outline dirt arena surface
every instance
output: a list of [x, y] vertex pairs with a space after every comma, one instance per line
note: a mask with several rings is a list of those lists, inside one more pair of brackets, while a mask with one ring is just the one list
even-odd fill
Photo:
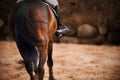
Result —
[[[60, 43], [62, 44], [54, 44], [53, 59], [54, 57], [54, 67], [53, 67], [55, 79], [58, 80], [120, 80], [120, 46], [101, 45], [100, 46], [92, 45], [84, 45], [70, 44], [66, 44]], [[29, 80], [29, 78], [28, 74], [27, 74], [23, 64], [19, 63], [22, 59], [18, 51], [14, 42], [7, 42], [3, 41], [1, 42], [0, 43], [0, 80]], [[45, 75], [44, 80], [48, 80], [48, 68], [46, 64], [45, 65]]]

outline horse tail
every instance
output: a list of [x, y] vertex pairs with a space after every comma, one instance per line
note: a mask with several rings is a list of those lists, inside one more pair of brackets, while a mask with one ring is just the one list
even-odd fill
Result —
[[21, 5], [23, 6], [19, 9], [18, 10], [15, 16], [16, 16], [15, 21], [15, 27], [16, 35], [19, 36], [23, 37], [23, 38], [31, 43], [37, 43], [41, 41], [36, 37], [35, 33], [31, 28], [30, 22], [29, 19], [29, 11], [28, 6], [24, 4], [25, 5]]
[[15, 18], [15, 26], [16, 38], [16, 42], [19, 49], [19, 50], [23, 52], [22, 54], [21, 52], [22, 57], [24, 58], [25, 62], [30, 60], [31, 61], [32, 61], [35, 69], [37, 67], [37, 63], [38, 55], [36, 47], [35, 47], [38, 42], [40, 42], [40, 41], [35, 35], [33, 30], [32, 32], [31, 26], [29, 20], [29, 10], [27, 5], [25, 4], [20, 5], [23, 6], [19, 8], [16, 13]]

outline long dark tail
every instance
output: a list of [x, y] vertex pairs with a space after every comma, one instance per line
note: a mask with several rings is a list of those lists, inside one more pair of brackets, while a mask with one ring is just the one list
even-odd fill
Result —
[[39, 41], [33, 32], [29, 23], [29, 14], [28, 9], [26, 4], [23, 4], [21, 8], [17, 11], [15, 19], [15, 24], [16, 38], [16, 42], [18, 47], [21, 54], [24, 59], [25, 63], [27, 61], [32, 61], [34, 65], [34, 69], [38, 68], [37, 67], [37, 60], [38, 56], [37, 51], [35, 47], [35, 43], [38, 43]]

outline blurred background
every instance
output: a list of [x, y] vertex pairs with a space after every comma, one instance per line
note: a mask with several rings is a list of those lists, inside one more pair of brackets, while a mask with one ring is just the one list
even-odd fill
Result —
[[[112, 44], [116, 44], [120, 43], [120, 7], [120, 0], [59, 0], [61, 15], [61, 21], [71, 29], [64, 37], [59, 40], [59, 42], [72, 43], [79, 43], [96, 44], [102, 44], [107, 43]], [[10, 33], [9, 35], [9, 30], [7, 21], [10, 11], [15, 4], [16, 2], [16, 0], [1, 0], [0, 3], [0, 40], [12, 40]]]
[[[120, 0], [59, 0], [60, 6], [61, 18], [61, 22], [70, 27], [70, 31], [60, 39], [55, 38], [55, 42], [60, 42], [60, 44], [58, 43], [54, 43], [53, 52], [54, 67], [53, 69], [55, 77], [56, 80], [120, 80], [120, 46], [117, 44], [120, 44]], [[15, 4], [17, 0], [1, 0], [0, 3], [0, 80], [29, 80], [29, 77], [24, 66], [22, 57], [21, 57], [17, 47], [9, 31], [8, 22], [8, 16], [10, 12], [10, 11]], [[45, 80], [48, 80], [49, 76], [47, 75], [49, 74], [47, 64], [45, 64]], [[98, 44], [96, 45], [88, 45], [90, 44]], [[110, 44], [116, 44], [114, 45], [108, 45]], [[70, 44], [65, 44], [68, 43]]]

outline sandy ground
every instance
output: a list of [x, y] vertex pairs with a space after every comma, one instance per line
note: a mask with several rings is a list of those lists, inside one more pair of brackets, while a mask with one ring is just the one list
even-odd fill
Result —
[[[53, 67], [55, 79], [58, 80], [120, 80], [120, 46], [100, 45], [102, 46], [90, 45], [84, 45], [70, 44], [66, 44], [60, 43], [62, 44], [54, 44], [54, 50], [53, 54], [54, 62], [54, 67]], [[20, 62], [22, 59], [18, 51], [14, 42], [0, 42], [0, 80], [29, 80], [29, 77], [24, 67]], [[45, 75], [44, 80], [48, 80], [48, 68], [46, 64], [45, 66]]]

